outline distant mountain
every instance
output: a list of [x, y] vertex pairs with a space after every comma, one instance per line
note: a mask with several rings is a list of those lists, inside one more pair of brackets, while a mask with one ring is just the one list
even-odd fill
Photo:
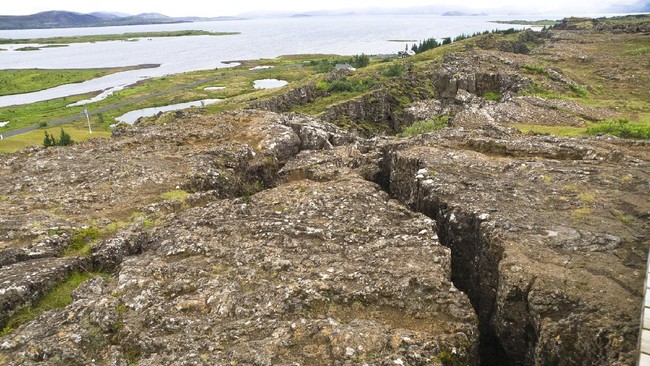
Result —
[[130, 16], [130, 14], [113, 12], [94, 12], [88, 14], [102, 19], [112, 19], [126, 17]]
[[0, 16], [0, 29], [30, 29], [59, 28], [82, 27], [101, 22], [104, 20], [91, 15], [64, 11], [48, 11], [26, 16]]
[[483, 13], [469, 13], [461, 11], [449, 11], [441, 14], [443, 16], [486, 16], [489, 14]]
[[93, 27], [135, 25], [161, 24], [209, 21], [241, 20], [245, 18], [235, 17], [171, 17], [158, 13], [144, 13], [135, 15], [113, 12], [97, 12], [86, 14], [64, 11], [49, 11], [25, 16], [0, 16], [0, 30], [23, 29], [40, 29], [61, 28], [84, 27]]
[[134, 16], [134, 17], [138, 18], [151, 20], [158, 19], [172, 19], [171, 17], [158, 13], [142, 13]]

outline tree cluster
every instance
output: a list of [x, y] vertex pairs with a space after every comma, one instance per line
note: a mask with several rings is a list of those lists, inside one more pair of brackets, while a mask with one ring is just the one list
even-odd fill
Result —
[[54, 136], [55, 135], [50, 134], [45, 130], [45, 136], [43, 142], [43, 147], [60, 146], [68, 146], [73, 144], [74, 142], [69, 134], [65, 132], [63, 128], [61, 128], [58, 141]]
[[493, 34], [509, 35], [521, 32], [521, 30], [511, 28], [503, 30], [497, 30], [497, 29], [490, 31], [478, 32], [471, 34], [461, 34], [456, 37], [452, 40], [451, 38], [447, 37], [443, 38], [442, 42], [438, 42], [435, 38], [431, 38], [421, 41], [417, 44], [412, 44], [411, 50], [418, 54], [438, 47], [442, 45], [446, 45], [455, 42], [482, 35]]
[[317, 61], [313, 60], [309, 62], [309, 66], [315, 66], [318, 73], [326, 73], [330, 72], [334, 69], [337, 64], [349, 64], [353, 67], [358, 69], [369, 65], [370, 59], [368, 55], [362, 54], [345, 58], [323, 59]]

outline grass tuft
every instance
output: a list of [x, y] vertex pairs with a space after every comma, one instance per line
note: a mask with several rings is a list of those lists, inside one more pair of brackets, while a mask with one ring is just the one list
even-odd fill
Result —
[[80, 273], [76, 272], [69, 276], [65, 281], [58, 285], [31, 306], [26, 307], [13, 314], [7, 321], [4, 327], [0, 333], [0, 335], [5, 335], [22, 325], [34, 319], [44, 312], [50, 310], [63, 308], [72, 303], [71, 293], [81, 284], [94, 276], [99, 275], [109, 277], [110, 275], [103, 273]]
[[432, 132], [448, 127], [448, 116], [440, 116], [435, 118], [427, 120], [414, 122], [411, 126], [406, 127], [398, 136], [401, 137], [410, 137]]
[[604, 121], [588, 128], [587, 133], [591, 135], [607, 134], [624, 138], [637, 139], [650, 139], [650, 124], [646, 123], [630, 123], [626, 118], [621, 118], [614, 121]]
[[183, 190], [174, 190], [163, 193], [159, 196], [164, 200], [168, 201], [173, 200], [177, 200], [181, 202], [181, 203], [185, 203], [185, 202], [187, 198], [190, 194], [187, 192]]
[[581, 207], [572, 211], [573, 223], [576, 224], [583, 222], [585, 219], [593, 213], [593, 209], [586, 207]]
[[84, 228], [75, 230], [72, 234], [69, 246], [66, 249], [64, 253], [65, 256], [74, 256], [78, 255], [87, 257], [90, 255], [90, 251], [100, 236], [100, 233], [98, 229], [93, 227], [88, 228]]

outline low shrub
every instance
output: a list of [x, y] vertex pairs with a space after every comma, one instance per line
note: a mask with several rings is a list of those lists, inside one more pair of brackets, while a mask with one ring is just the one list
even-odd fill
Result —
[[400, 76], [404, 73], [406, 69], [405, 68], [402, 64], [398, 63], [392, 63], [388, 68], [383, 74], [387, 77], [395, 77]]
[[448, 127], [449, 117], [447, 116], [439, 116], [428, 120], [418, 121], [414, 122], [411, 126], [406, 127], [398, 136], [403, 137], [407, 137], [419, 135], [432, 132]]
[[630, 123], [626, 118], [622, 118], [612, 121], [604, 121], [592, 126], [587, 129], [587, 134], [592, 135], [607, 134], [623, 138], [636, 139], [650, 139], [650, 124], [644, 123]]

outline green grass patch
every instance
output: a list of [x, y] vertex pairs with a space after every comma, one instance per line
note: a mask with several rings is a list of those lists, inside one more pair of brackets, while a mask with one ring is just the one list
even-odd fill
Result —
[[44, 312], [50, 310], [63, 308], [72, 303], [71, 294], [81, 284], [91, 278], [98, 275], [108, 278], [111, 276], [104, 273], [73, 273], [63, 282], [47, 293], [39, 300], [32, 305], [21, 309], [12, 315], [7, 321], [0, 335], [4, 335], [24, 324], [34, 319]]
[[[98, 93], [90, 93], [79, 95], [62, 98], [22, 105], [12, 106], [0, 108], [0, 121], [9, 121], [10, 123], [5, 127], [0, 129], [0, 135], [4, 132], [31, 126], [36, 126], [43, 122], [49, 122], [59, 118], [73, 117], [77, 117], [81, 120], [83, 107], [71, 108], [65, 107], [69, 104], [85, 99], [93, 97]], [[90, 122], [95, 122], [92, 117]]]
[[650, 123], [631, 123], [626, 119], [622, 118], [614, 121], [604, 121], [592, 126], [587, 129], [587, 133], [591, 135], [606, 134], [616, 136], [623, 138], [636, 139], [650, 139]]
[[12, 69], [0, 70], [0, 96], [33, 92], [42, 90], [66, 84], [78, 83], [116, 73], [121, 72], [149, 67], [158, 66], [156, 65], [143, 65], [138, 66], [115, 68], [89, 69], [68, 69], [56, 70], [34, 69]]
[[644, 55], [650, 53], [650, 47], [641, 47], [632, 50], [626, 51], [626, 54], [633, 55]]
[[579, 200], [583, 202], [591, 204], [595, 203], [596, 200], [594, 195], [590, 193], [583, 193], [578, 196]]
[[61, 44], [82, 43], [112, 41], [126, 41], [138, 38], [152, 38], [173, 37], [196, 36], [215, 36], [236, 35], [240, 32], [213, 32], [198, 30], [181, 30], [179, 31], [153, 32], [143, 32], [116, 34], [92, 35], [81, 36], [63, 37], [34, 38], [28, 39], [22, 39], [0, 38], [0, 44]]
[[100, 236], [99, 229], [91, 227], [92, 228], [86, 228], [78, 229], [73, 232], [71, 236], [70, 243], [66, 250], [64, 254], [66, 256], [89, 256], [92, 247]]
[[501, 99], [502, 95], [501, 93], [497, 92], [485, 92], [483, 96], [485, 99], [497, 102]]
[[563, 187], [564, 190], [575, 192], [578, 190], [578, 186], [574, 184], [568, 184]]
[[593, 211], [591, 208], [585, 207], [581, 207], [577, 209], [576, 209], [571, 212], [571, 214], [573, 218], [573, 223], [575, 224], [580, 223], [586, 220], [586, 218], [592, 215]]
[[616, 219], [620, 222], [626, 225], [630, 226], [634, 224], [635, 223], [635, 219], [633, 216], [620, 213], [616, 215]]
[[587, 97], [589, 94], [588, 90], [583, 86], [578, 84], [573, 83], [569, 83], [568, 85], [569, 89], [573, 92], [576, 97], [581, 98]]
[[536, 134], [551, 135], [563, 137], [571, 137], [584, 136], [587, 131], [587, 127], [562, 126], [534, 125], [532, 124], [511, 124], [511, 126], [517, 129], [523, 133], [531, 133]]
[[436, 131], [444, 128], [448, 127], [448, 116], [440, 116], [435, 118], [427, 120], [414, 122], [411, 126], [406, 127], [398, 136], [401, 137], [406, 137], [415, 136]]
[[[5, 153], [10, 153], [15, 152], [26, 147], [35, 146], [42, 146], [44, 138], [44, 131], [57, 136], [60, 131], [61, 127], [57, 126], [46, 129], [39, 129], [23, 134], [7, 138], [0, 140], [0, 154]], [[100, 130], [94, 130], [92, 135], [90, 134], [87, 128], [64, 125], [66, 132], [69, 133], [74, 141], [79, 142], [87, 140], [91, 138], [110, 138], [111, 132]]]
[[386, 77], [397, 77], [402, 75], [406, 70], [406, 68], [400, 63], [394, 62], [387, 68], [388, 69], [382, 73]]
[[523, 67], [523, 69], [536, 74], [545, 74], [546, 72], [545, 67], [541, 65], [531, 64], [525, 64]]
[[330, 83], [327, 90], [329, 92], [335, 93], [348, 92], [362, 92], [368, 90], [376, 83], [376, 79], [372, 78], [365, 78], [361, 79], [353, 78], [342, 77], [342, 78], [337, 79]]
[[183, 190], [173, 190], [164, 193], [159, 196], [163, 199], [167, 201], [172, 200], [177, 200], [181, 202], [181, 203], [185, 203], [186, 199], [191, 194]]

